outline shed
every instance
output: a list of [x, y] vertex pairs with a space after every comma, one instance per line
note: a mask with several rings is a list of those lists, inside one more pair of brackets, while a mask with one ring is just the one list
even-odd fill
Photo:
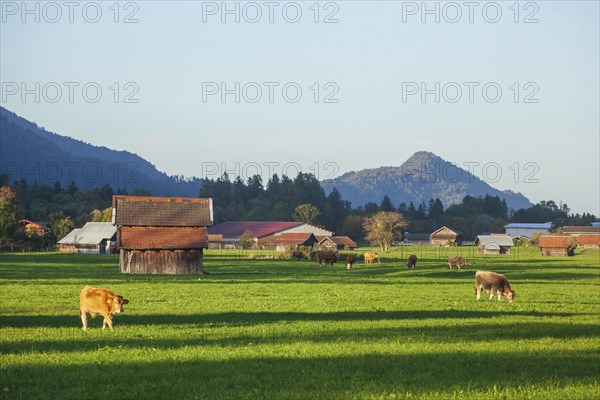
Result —
[[117, 243], [120, 253], [120, 272], [134, 274], [203, 274], [203, 249], [207, 248], [209, 242], [206, 227], [212, 225], [213, 217], [212, 198], [155, 197], [147, 196], [120, 196], [113, 196], [113, 222], [118, 226], [117, 235]]
[[117, 228], [109, 222], [88, 222], [82, 228], [73, 230], [63, 238], [57, 242], [59, 248], [59, 252], [65, 252], [87, 254], [111, 254], [115, 244]]
[[347, 236], [324, 236], [326, 237], [321, 237], [318, 243], [318, 249], [323, 250], [337, 251], [346, 249], [350, 250], [354, 250], [357, 246], [355, 242]]
[[572, 252], [570, 250], [574, 244], [575, 239], [570, 236], [542, 235], [539, 239], [538, 246], [543, 256], [565, 256], [572, 255]]
[[451, 242], [460, 247], [463, 238], [461, 233], [447, 226], [444, 226], [433, 232], [430, 236], [430, 241], [432, 245], [437, 246], [448, 246]]
[[478, 235], [476, 239], [475, 243], [478, 249], [478, 253], [483, 254], [509, 254], [511, 249], [514, 245], [513, 241], [511, 237], [507, 235]]

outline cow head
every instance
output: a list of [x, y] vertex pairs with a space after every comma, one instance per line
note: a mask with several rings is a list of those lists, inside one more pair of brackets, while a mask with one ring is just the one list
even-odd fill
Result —
[[115, 297], [111, 298], [107, 301], [110, 305], [113, 313], [120, 313], [124, 311], [123, 309], [123, 305], [127, 304], [130, 302], [128, 300], [123, 298], [123, 296], [116, 295]]
[[509, 291], [505, 293], [505, 295], [507, 299], [510, 303], [512, 303], [516, 297], [516, 293], [512, 290], [509, 290]]

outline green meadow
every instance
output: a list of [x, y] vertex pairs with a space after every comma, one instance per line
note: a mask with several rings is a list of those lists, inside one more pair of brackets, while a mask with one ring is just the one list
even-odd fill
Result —
[[[320, 267], [313, 261], [268, 259], [268, 252], [207, 251], [205, 257], [206, 276], [122, 275], [118, 273], [118, 255], [101, 256], [48, 253], [0, 253], [0, 398], [7, 399], [363, 399], [600, 399], [600, 249], [579, 249], [574, 257], [541, 257], [536, 248], [516, 248], [507, 256], [482, 256], [469, 246], [440, 249], [421, 247], [395, 247], [391, 253], [381, 255], [381, 264], [364, 265], [360, 259], [354, 270], [347, 270], [341, 261], [334, 267]], [[123, 313], [114, 317], [115, 332], [101, 331], [102, 316], [91, 320], [89, 333], [83, 333], [78, 313], [79, 291], [86, 285], [108, 288], [130, 300]], [[505, 273], [517, 295], [515, 303], [475, 300], [474, 275], [477, 269]], [[444, 257], [463, 254], [471, 264], [460, 270], [449, 269]], [[415, 270], [405, 268], [406, 257], [413, 252], [419, 259]]]

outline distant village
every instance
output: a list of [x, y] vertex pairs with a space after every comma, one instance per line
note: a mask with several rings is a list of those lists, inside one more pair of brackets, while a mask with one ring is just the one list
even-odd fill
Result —
[[[230, 221], [213, 225], [214, 217], [212, 199], [116, 195], [113, 199], [111, 222], [88, 222], [81, 228], [74, 229], [56, 243], [58, 251], [64, 253], [99, 254], [120, 253], [121, 273], [195, 273], [202, 262], [202, 253], [206, 250], [268, 250], [290, 254], [299, 250], [355, 251], [359, 245], [368, 247], [369, 243], [358, 243], [352, 238], [309, 223], [294, 221]], [[600, 247], [600, 222], [595, 222], [588, 226], [567, 226], [557, 227], [549, 223], [511, 223], [504, 226], [504, 232], [483, 232], [477, 236], [474, 242], [465, 241], [461, 232], [449, 226], [444, 226], [428, 234], [413, 234], [407, 231], [394, 238], [393, 246], [420, 245], [437, 247], [476, 246], [478, 254], [508, 255], [514, 246], [537, 246], [542, 256], [571, 256], [577, 247]], [[51, 230], [43, 223], [22, 219], [19, 223], [20, 228], [29, 235], [47, 235]]]

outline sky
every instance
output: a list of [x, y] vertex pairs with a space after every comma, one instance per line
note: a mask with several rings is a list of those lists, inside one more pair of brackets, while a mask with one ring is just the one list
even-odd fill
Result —
[[533, 203], [543, 200], [563, 201], [574, 211], [600, 215], [600, 162], [599, 1], [470, 2], [316, 1], [201, 2], [197, 1], [72, 2], [0, 1], [0, 56], [1, 106], [52, 131], [97, 145], [137, 153], [168, 174], [215, 178], [224, 172], [245, 177], [261, 172], [265, 181], [273, 173], [295, 176], [298, 170], [314, 173], [319, 179], [333, 178], [345, 172], [384, 166], [399, 166], [416, 151], [429, 151], [474, 173], [496, 188], [524, 193]]

